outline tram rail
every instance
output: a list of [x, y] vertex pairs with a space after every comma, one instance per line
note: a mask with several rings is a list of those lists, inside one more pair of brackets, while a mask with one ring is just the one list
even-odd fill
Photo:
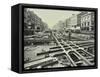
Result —
[[[52, 35], [54, 38], [58, 46], [52, 47], [51, 47], [49, 51], [38, 53], [37, 52], [37, 56], [46, 55], [47, 55], [48, 53], [49, 57], [43, 59], [28, 63], [25, 63], [24, 66], [26, 69], [31, 68], [42, 68], [42, 67], [44, 68], [50, 65], [50, 66], [56, 64], [60, 62], [60, 61], [58, 60], [60, 56], [61, 57], [65, 56], [66, 57], [66, 61], [67, 59], [69, 64], [71, 64], [69, 65], [73, 67], [76, 66], [74, 67], [79, 66], [85, 65], [83, 66], [93, 65], [94, 63], [93, 64], [94, 59], [94, 55], [90, 53], [85, 50], [84, 51], [84, 47], [90, 46], [89, 47], [95, 46], [94, 45], [94, 43], [92, 42], [79, 43], [67, 42], [63, 40], [60, 40], [60, 42], [56, 36], [56, 34], [52, 33]], [[53, 55], [50, 55], [51, 54]]]

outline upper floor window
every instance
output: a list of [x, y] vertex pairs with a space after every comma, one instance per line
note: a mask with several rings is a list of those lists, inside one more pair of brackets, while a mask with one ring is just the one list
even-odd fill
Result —
[[90, 22], [88, 22], [88, 27], [90, 24]]

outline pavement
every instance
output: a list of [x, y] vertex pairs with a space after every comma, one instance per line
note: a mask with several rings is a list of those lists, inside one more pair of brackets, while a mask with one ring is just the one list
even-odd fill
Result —
[[31, 47], [33, 46], [24, 47], [28, 49], [26, 50], [25, 48], [24, 53], [24, 60], [27, 60], [29, 57], [29, 61], [26, 62], [28, 62], [40, 59], [40, 58], [44, 58], [45, 56], [44, 55], [38, 56], [37, 57], [37, 53], [43, 52], [44, 49], [44, 52], [50, 50], [48, 49], [52, 46], [43, 45], [45, 46], [42, 45], [41, 46]]

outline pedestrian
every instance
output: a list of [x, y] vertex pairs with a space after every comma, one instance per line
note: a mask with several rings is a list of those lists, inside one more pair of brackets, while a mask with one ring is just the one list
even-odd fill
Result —
[[72, 33], [70, 29], [69, 32], [69, 36], [68, 34], [69, 40], [70, 42], [71, 39], [71, 35]]

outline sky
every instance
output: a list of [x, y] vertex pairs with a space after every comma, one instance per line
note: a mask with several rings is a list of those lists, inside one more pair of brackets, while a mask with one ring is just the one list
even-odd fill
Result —
[[79, 11], [75, 11], [63, 10], [59, 10], [45, 9], [38, 9], [30, 8], [28, 9], [34, 12], [34, 13], [42, 19], [42, 21], [48, 24], [48, 27], [52, 29], [53, 26], [60, 21], [63, 21], [68, 18], [72, 16], [72, 14], [76, 14], [81, 13]]

